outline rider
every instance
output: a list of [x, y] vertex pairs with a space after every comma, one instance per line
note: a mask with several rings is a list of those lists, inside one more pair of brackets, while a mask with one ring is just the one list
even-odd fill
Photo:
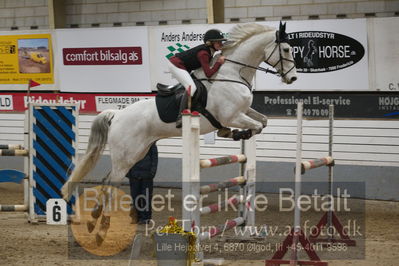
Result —
[[[224, 56], [219, 57], [213, 67], [210, 66], [210, 62], [215, 52], [221, 50], [223, 45], [222, 41], [226, 41], [220, 30], [212, 29], [206, 32], [204, 36], [204, 43], [188, 50], [176, 54], [169, 59], [169, 69], [173, 75], [186, 89], [191, 85], [191, 92], [190, 96], [192, 97], [197, 89], [193, 80], [190, 75], [190, 72], [201, 67], [208, 78], [209, 78], [216, 73], [225, 60]], [[176, 123], [176, 128], [181, 128], [182, 124], [181, 113], [186, 107], [187, 101], [187, 93], [185, 93], [181, 100], [180, 105], [179, 114]]]

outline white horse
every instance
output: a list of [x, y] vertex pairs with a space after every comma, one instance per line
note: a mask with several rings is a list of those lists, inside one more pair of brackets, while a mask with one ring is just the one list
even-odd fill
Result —
[[[223, 51], [226, 61], [212, 78], [211, 82], [204, 82], [208, 90], [208, 99], [206, 109], [225, 127], [231, 127], [251, 130], [251, 134], [259, 134], [266, 125], [267, 120], [265, 116], [250, 108], [253, 97], [250, 89], [253, 78], [257, 69], [265, 71], [266, 69], [258, 67], [263, 61], [276, 69], [284, 83], [290, 84], [297, 79], [295, 66], [291, 48], [286, 39], [285, 26], [280, 24], [280, 30], [253, 23], [249, 24], [237, 25], [229, 34], [229, 40], [225, 43]], [[181, 136], [182, 130], [176, 128], [174, 123], [165, 123], [160, 120], [154, 98], [137, 102], [122, 110], [107, 110], [100, 113], [93, 122], [87, 150], [76, 166], [62, 190], [65, 199], [69, 199], [74, 187], [92, 170], [108, 141], [112, 164], [112, 169], [110, 173], [102, 182], [106, 183], [120, 184], [128, 171], [135, 163], [144, 157], [152, 143], [160, 139], [176, 136]], [[110, 221], [105, 212], [101, 224], [101, 229], [96, 238], [101, 242], [104, 238]], [[215, 130], [211, 123], [205, 118], [201, 116], [201, 135]], [[98, 205], [97, 212], [92, 214], [94, 219], [89, 226], [89, 231], [93, 230], [97, 220], [104, 208]], [[201, 69], [195, 72], [197, 78], [206, 78]]]

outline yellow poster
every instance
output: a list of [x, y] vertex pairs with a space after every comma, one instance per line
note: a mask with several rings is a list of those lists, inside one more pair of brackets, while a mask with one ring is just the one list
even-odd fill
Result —
[[20, 35], [0, 36], [0, 84], [27, 84], [30, 79], [34, 80], [41, 84], [53, 84], [53, 62], [52, 55], [51, 34], [30, 34], [28, 35]]

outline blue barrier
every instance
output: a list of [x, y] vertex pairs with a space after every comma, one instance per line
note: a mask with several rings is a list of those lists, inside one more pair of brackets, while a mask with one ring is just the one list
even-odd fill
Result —
[[24, 173], [17, 170], [7, 169], [3, 169], [5, 170], [0, 170], [0, 183], [3, 182], [11, 182], [16, 183], [18, 184], [23, 182], [21, 181], [25, 178], [25, 174]]
[[[73, 162], [75, 155], [77, 120], [77, 106], [53, 105], [46, 106], [44, 105], [33, 105], [30, 113], [32, 122], [30, 135], [31, 159], [32, 166], [30, 178], [34, 181], [31, 194], [32, 198], [30, 209], [30, 218], [36, 219], [37, 216], [44, 216], [46, 213], [46, 203], [49, 198], [62, 198], [61, 188], [68, 178], [69, 172], [74, 166]], [[72, 198], [67, 207], [68, 214], [73, 214], [72, 205], [76, 199]]]

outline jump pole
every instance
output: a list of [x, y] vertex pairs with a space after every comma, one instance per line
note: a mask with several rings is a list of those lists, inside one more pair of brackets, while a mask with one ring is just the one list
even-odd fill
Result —
[[[333, 190], [333, 165], [331, 162], [328, 166], [328, 194], [331, 195], [330, 200], [330, 207], [328, 213], [327, 225], [329, 229], [332, 225], [332, 215], [334, 203]], [[334, 105], [329, 105], [329, 137], [328, 152], [328, 156], [333, 159], [333, 136], [334, 116]], [[331, 238], [330, 234], [328, 234], [328, 238], [330, 239]]]
[[301, 187], [302, 175], [301, 171], [302, 167], [302, 145], [303, 123], [303, 102], [299, 102], [297, 106], [297, 126], [296, 149], [296, 156], [295, 177], [294, 181], [295, 183], [295, 198], [294, 221], [293, 244], [292, 242], [293, 247], [291, 255], [291, 260], [297, 261], [297, 249], [296, 249], [301, 231], [301, 224], [300, 209], [297, 207], [299, 202], [299, 197], [301, 194]]
[[[334, 212], [334, 200], [333, 189], [334, 177], [333, 173], [334, 165], [334, 161], [326, 166], [328, 166], [328, 195], [331, 195], [330, 200], [330, 208], [324, 215], [311, 233], [309, 238], [311, 242], [316, 243], [344, 243], [349, 246], [356, 246], [356, 241], [349, 238], [349, 237], [344, 230], [343, 226]], [[329, 105], [329, 130], [328, 157], [333, 158], [333, 143], [334, 115], [334, 105]], [[341, 237], [341, 239], [334, 238], [332, 234], [328, 231], [326, 239], [321, 239], [317, 237], [321, 234], [322, 227], [327, 226], [327, 230], [328, 230], [334, 226]]]
[[241, 141], [241, 150], [245, 155], [247, 159], [244, 163], [240, 164], [240, 174], [245, 177], [246, 183], [240, 185], [240, 195], [243, 195], [244, 199], [244, 203], [240, 204], [239, 215], [241, 217], [245, 217], [245, 227], [255, 227], [255, 206], [256, 184], [256, 137], [254, 136], [249, 139], [250, 140]]
[[205, 185], [200, 187], [200, 194], [206, 194], [224, 189], [225, 188], [233, 187], [239, 185], [244, 185], [246, 182], [246, 178], [243, 176], [239, 176], [237, 177], [228, 179], [227, 181], [221, 182], [214, 184]]
[[[299, 199], [301, 195], [301, 186], [303, 165], [302, 158], [302, 145], [303, 123], [303, 103], [301, 100], [297, 105], [297, 126], [296, 149], [295, 177], [294, 179], [295, 183], [294, 202], [295, 200], [294, 217], [294, 226], [290, 233], [283, 242], [281, 249], [277, 250], [271, 259], [265, 261], [266, 266], [273, 266], [285, 264], [289, 264], [290, 266], [303, 265], [328, 266], [328, 262], [322, 262], [316, 253], [311, 247], [311, 243], [301, 228], [301, 212], [299, 206]], [[309, 261], [302, 261], [298, 260], [298, 254], [297, 250], [299, 242], [311, 260]], [[313, 160], [320, 162], [315, 164], [309, 163], [304, 165], [312, 165], [307, 169], [312, 169], [320, 166], [327, 165], [328, 160], [317, 159], [319, 160]], [[283, 258], [289, 248], [291, 249], [290, 260], [284, 260]]]
[[[200, 196], [200, 174], [199, 176], [200, 168], [200, 147], [199, 143], [200, 127], [200, 115], [196, 112], [192, 113], [187, 109], [182, 112], [182, 143], [183, 141], [182, 162], [183, 167], [182, 170], [182, 197], [183, 202], [182, 215], [182, 222], [183, 230], [187, 232], [194, 231], [198, 236], [200, 228], [200, 206], [199, 202]], [[203, 261], [203, 253], [196, 251], [196, 259]], [[199, 248], [200, 240], [197, 236], [195, 246]], [[189, 202], [193, 204], [184, 204]]]
[[25, 149], [21, 146], [23, 145], [17, 144], [0, 144], [0, 149], [3, 150], [22, 150]]
[[[196, 233], [196, 246], [199, 247], [200, 241], [211, 238], [239, 225], [254, 226], [255, 222], [255, 212], [254, 205], [255, 197], [256, 165], [256, 141], [254, 137], [242, 144], [241, 150], [241, 154], [210, 159], [200, 160], [200, 147], [199, 143], [200, 129], [200, 115], [196, 112], [191, 113], [189, 110], [184, 110], [182, 114], [183, 130], [182, 134], [183, 142], [182, 162], [183, 166], [182, 173], [183, 187], [183, 205], [182, 222], [184, 231], [192, 231]], [[233, 178], [218, 184], [213, 184], [200, 187], [200, 168], [209, 168], [232, 163], [240, 163], [240, 176]], [[215, 213], [226, 204], [241, 204], [239, 210], [238, 217], [226, 221], [225, 224], [216, 226], [208, 232], [200, 232], [201, 225], [200, 218], [201, 213], [204, 214]], [[238, 197], [232, 197], [225, 202], [220, 204], [214, 204], [201, 208], [199, 200], [201, 194], [205, 194], [237, 185], [241, 186], [240, 191], [242, 194]], [[196, 257], [199, 261], [203, 261], [203, 253], [197, 250]]]

